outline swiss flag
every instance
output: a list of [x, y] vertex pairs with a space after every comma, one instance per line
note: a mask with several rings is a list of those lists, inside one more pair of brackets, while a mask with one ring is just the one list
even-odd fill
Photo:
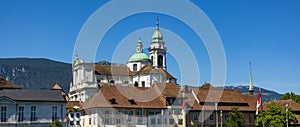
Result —
[[260, 88], [258, 91], [257, 101], [256, 110], [256, 115], [258, 115], [258, 110], [261, 105], [261, 97]]

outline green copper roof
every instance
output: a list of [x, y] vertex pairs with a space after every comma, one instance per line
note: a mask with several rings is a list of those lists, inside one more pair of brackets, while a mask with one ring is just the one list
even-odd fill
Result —
[[163, 39], [163, 37], [159, 29], [157, 28], [154, 33], [152, 37], [152, 39]]
[[138, 53], [133, 54], [128, 61], [129, 62], [144, 61], [150, 61], [150, 60], [146, 54], [141, 52], [136, 52]]

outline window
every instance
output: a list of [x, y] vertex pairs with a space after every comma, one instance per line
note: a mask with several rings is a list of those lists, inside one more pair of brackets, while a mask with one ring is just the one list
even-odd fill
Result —
[[70, 125], [74, 125], [74, 121], [70, 121]]
[[163, 65], [163, 56], [159, 55], [158, 58], [158, 59], [157, 63], [158, 67], [162, 67]]
[[174, 124], [174, 119], [169, 119], [169, 123], [170, 125]]
[[183, 124], [183, 119], [179, 119], [178, 124], [181, 125]]
[[138, 124], [143, 124], [143, 118], [138, 117]]
[[155, 119], [153, 117], [151, 120], [151, 124], [156, 124]]
[[76, 121], [76, 125], [80, 125], [80, 121]]
[[194, 113], [193, 115], [193, 119], [194, 121], [198, 121], [199, 114], [198, 113]]
[[115, 122], [117, 123], [115, 124], [122, 124], [122, 119], [121, 118], [117, 118]]
[[145, 87], [145, 81], [142, 81], [142, 87]]
[[111, 114], [111, 111], [110, 110], [106, 110], [105, 109], [104, 114]]
[[80, 113], [76, 113], [76, 117], [79, 118], [80, 118]]
[[210, 114], [210, 118], [209, 118], [211, 121], [215, 119], [214, 118], [213, 114]]
[[85, 122], [85, 119], [83, 117], [82, 123], [83, 127], [84, 127], [85, 123], [84, 125]]
[[54, 106], [52, 108], [52, 121], [55, 121], [57, 118], [57, 108], [58, 107]]
[[228, 114], [225, 114], [225, 120], [227, 120], [229, 116]]
[[158, 124], [162, 124], [162, 119], [157, 119]]
[[6, 122], [6, 112], [7, 108], [5, 107], [1, 107], [1, 122]]
[[133, 64], [133, 71], [136, 72], [137, 70], [137, 64]]
[[136, 110], [136, 115], [138, 116], [142, 115], [142, 112], [140, 110]]
[[19, 108], [18, 112], [19, 110], [18, 115], [18, 120], [19, 122], [24, 120], [24, 107], [19, 107], [18, 110]]
[[93, 125], [96, 125], [96, 117], [94, 117], [93, 121]]
[[74, 114], [72, 113], [70, 113], [70, 118], [74, 118]]
[[151, 60], [153, 63], [153, 56], [151, 56]]
[[36, 106], [31, 106], [31, 110], [30, 121], [36, 121]]
[[89, 125], [91, 125], [91, 118], [89, 118]]

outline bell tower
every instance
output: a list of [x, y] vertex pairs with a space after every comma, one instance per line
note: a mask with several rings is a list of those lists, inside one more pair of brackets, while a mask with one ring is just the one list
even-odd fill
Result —
[[164, 45], [163, 37], [159, 29], [159, 27], [158, 16], [156, 19], [156, 29], [152, 37], [152, 40], [150, 48], [149, 47], [150, 58], [152, 62], [153, 67], [157, 68], [161, 68], [166, 70], [166, 52], [167, 48]]

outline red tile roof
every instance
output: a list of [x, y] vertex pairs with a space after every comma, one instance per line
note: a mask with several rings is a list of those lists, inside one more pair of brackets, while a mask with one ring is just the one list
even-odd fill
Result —
[[263, 103], [263, 109], [267, 109], [266, 108], [267, 105], [272, 103], [273, 102], [277, 103], [278, 104], [283, 107], [287, 106], [285, 105], [288, 104], [289, 108], [290, 108], [294, 111], [300, 111], [300, 104], [297, 103], [291, 99], [287, 99], [289, 100], [277, 100]]
[[160, 68], [155, 68], [151, 65], [147, 65], [143, 67], [143, 69], [142, 67], [140, 71], [136, 73], [136, 75], [143, 74], [163, 74], [166, 78], [167, 76], [167, 80], [168, 79], [174, 78], [175, 79], [172, 75], [165, 70]]
[[0, 90], [3, 89], [19, 89], [21, 88], [8, 81], [2, 77], [0, 75]]
[[122, 75], [126, 76], [127, 75], [131, 76], [135, 74], [131, 71], [130, 70], [127, 66], [118, 66], [102, 65], [97, 65], [97, 63], [94, 67], [96, 73], [103, 75]]
[[[159, 92], [158, 92], [156, 87], [145, 88], [141, 88], [130, 86], [126, 86], [106, 85], [102, 85], [100, 89], [98, 93], [97, 93], [88, 101], [83, 104], [84, 109], [100, 107], [105, 108], [105, 107], [122, 108], [166, 108], [166, 101]], [[135, 103], [136, 104], [133, 104], [129, 101], [133, 99]], [[111, 102], [114, 101], [114, 103]]]

